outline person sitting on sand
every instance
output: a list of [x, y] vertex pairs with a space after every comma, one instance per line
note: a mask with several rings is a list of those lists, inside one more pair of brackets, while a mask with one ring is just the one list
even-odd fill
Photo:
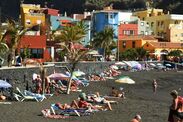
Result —
[[130, 122], [141, 122], [141, 116], [137, 114]]
[[120, 91], [116, 89], [113, 87], [112, 86], [111, 96], [116, 97], [118, 97], [125, 98], [124, 93], [124, 91], [123, 93], [121, 89]]
[[168, 120], [168, 122], [174, 122], [174, 116], [176, 112], [178, 104], [179, 99], [178, 92], [176, 90], [172, 90], [170, 94], [172, 97], [173, 98], [172, 103], [170, 107], [169, 115]]

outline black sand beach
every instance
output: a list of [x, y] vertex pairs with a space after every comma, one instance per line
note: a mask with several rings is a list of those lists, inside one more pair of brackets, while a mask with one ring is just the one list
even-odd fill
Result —
[[[136, 85], [122, 84], [116, 83], [112, 80], [97, 82], [91, 82], [89, 86], [82, 89], [87, 93], [99, 91], [101, 95], [108, 94], [110, 91], [112, 86], [118, 87], [123, 87], [126, 93], [127, 99], [123, 100], [118, 100], [119, 104], [112, 105], [114, 111], [108, 111], [98, 112], [93, 114], [89, 116], [77, 117], [71, 117], [67, 119], [48, 119], [41, 116], [41, 109], [49, 108], [51, 103], [61, 102], [62, 103], [71, 103], [72, 100], [77, 98], [79, 93], [71, 93], [71, 95], [66, 95], [62, 94], [57, 96], [54, 96], [49, 99], [45, 100], [42, 102], [35, 102], [31, 101], [23, 102], [14, 102], [10, 105], [6, 105], [0, 104], [0, 122], [44, 122], [48, 121], [53, 122], [57, 121], [68, 122], [129, 122], [137, 113], [141, 115], [143, 122], [166, 122], [168, 116], [169, 106], [171, 102], [171, 97], [169, 94], [171, 90], [176, 89], [183, 88], [183, 72], [167, 71], [168, 72], [158, 71], [150, 71], [146, 72], [142, 71], [143, 72], [122, 72], [121, 76], [122, 75], [126, 75], [136, 81]], [[156, 94], [153, 94], [152, 89], [152, 80], [156, 78], [159, 86]], [[183, 95], [181, 90], [179, 93]]]

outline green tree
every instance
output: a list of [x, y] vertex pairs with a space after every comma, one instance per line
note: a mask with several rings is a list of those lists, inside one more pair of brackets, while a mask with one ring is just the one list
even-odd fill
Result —
[[[25, 31], [26, 33], [28, 29], [26, 29], [19, 25], [18, 26], [14, 20], [10, 20], [10, 19], [6, 22], [8, 23], [8, 27], [6, 31], [4, 36], [7, 36], [8, 38], [7, 44], [9, 48], [9, 56], [8, 56], [10, 61], [7, 61], [10, 63], [12, 59], [13, 61], [15, 58], [15, 53], [17, 49], [20, 42], [21, 38], [25, 33]], [[8, 66], [11, 66], [11, 64], [8, 64]]]
[[136, 48], [137, 56], [138, 60], [143, 60], [148, 54], [148, 52], [142, 47], [138, 48]]
[[68, 27], [64, 27], [61, 31], [61, 34], [59, 36], [61, 43], [61, 47], [64, 48], [64, 49], [67, 53], [67, 57], [72, 66], [71, 65], [70, 73], [71, 71], [71, 76], [68, 83], [67, 94], [70, 94], [70, 89], [72, 81], [71, 79], [77, 63], [82, 59], [86, 52], [87, 51], [82, 51], [79, 49], [73, 48], [74, 44], [79, 43], [81, 42], [79, 41], [81, 41], [83, 37], [85, 37], [87, 29], [83, 22], [78, 22], [76, 25]]
[[6, 53], [9, 49], [6, 43], [5, 44], [4, 36], [0, 30], [0, 67], [2, 65], [4, 61], [3, 57], [4, 53], [5, 55]]
[[183, 55], [183, 52], [180, 50], [173, 50], [169, 52], [168, 56], [179, 57]]
[[96, 34], [95, 36], [94, 34], [94, 38], [92, 42], [93, 47], [98, 48], [103, 48], [104, 50], [104, 57], [106, 57], [106, 53], [109, 54], [111, 53], [111, 49], [115, 48], [114, 44], [115, 45], [116, 45], [113, 39], [114, 31], [112, 28], [108, 27], [107, 27], [105, 28], [104, 29], [104, 30], [97, 33]]
[[132, 49], [127, 49], [127, 50], [121, 53], [120, 54], [119, 56], [120, 60], [136, 60], [138, 55], [136, 49], [134, 48], [130, 48]]

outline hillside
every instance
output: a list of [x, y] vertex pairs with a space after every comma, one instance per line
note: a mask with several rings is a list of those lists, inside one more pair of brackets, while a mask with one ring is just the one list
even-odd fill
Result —
[[[49, 7], [53, 6], [52, 7], [60, 10], [60, 12], [62, 15], [65, 11], [69, 15], [73, 13], [81, 13], [85, 10], [90, 11], [98, 9], [102, 9], [105, 6], [110, 5], [112, 4], [115, 9], [126, 10], [132, 10], [136, 9], [145, 8], [146, 4], [145, 0], [24, 0], [24, 3], [41, 4], [43, 7], [45, 2], [47, 2]], [[4, 20], [7, 18], [12, 17], [10, 18], [18, 19], [19, 11], [20, 0], [0, 0], [1, 12], [2, 19]], [[153, 1], [152, 6], [154, 6], [156, 8], [161, 8], [167, 11], [168, 9], [171, 13], [182, 14], [183, 14], [183, 1], [181, 0], [150, 0]]]

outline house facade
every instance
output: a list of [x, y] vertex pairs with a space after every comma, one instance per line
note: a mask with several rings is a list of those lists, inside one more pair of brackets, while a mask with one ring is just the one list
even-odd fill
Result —
[[103, 31], [105, 27], [109, 27], [113, 28], [114, 32], [114, 39], [116, 39], [117, 41], [118, 35], [118, 27], [120, 23], [121, 22], [125, 21], [129, 21], [132, 14], [131, 12], [124, 12], [117, 10], [112, 9], [111, 7], [108, 7], [103, 10], [99, 11], [94, 11], [92, 15], [92, 35], [97, 32]]
[[155, 42], [159, 41], [152, 36], [139, 35], [137, 36], [130, 36], [120, 39], [118, 44], [119, 50], [119, 52], [123, 52], [128, 49], [134, 48], [138, 48], [143, 47], [143, 45], [147, 42]]

